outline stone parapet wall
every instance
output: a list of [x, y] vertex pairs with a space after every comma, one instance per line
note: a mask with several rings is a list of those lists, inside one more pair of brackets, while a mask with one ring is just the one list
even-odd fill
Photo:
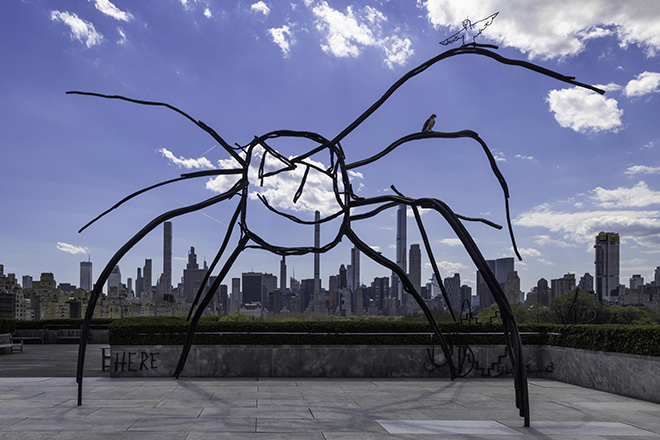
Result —
[[554, 368], [552, 373], [543, 373], [542, 377], [594, 389], [653, 402], [660, 403], [660, 357], [635, 355], [630, 354], [594, 351], [562, 347], [542, 346], [541, 353], [541, 362], [547, 365], [550, 361]]
[[[433, 368], [426, 345], [397, 346], [337, 345], [299, 345], [277, 346], [243, 345], [193, 345], [181, 377], [344, 377], [449, 378], [448, 367]], [[561, 347], [524, 345], [526, 367], [529, 377], [541, 377], [645, 400], [660, 403], [660, 357], [601, 352]], [[182, 348], [178, 346], [162, 345], [158, 346], [111, 346], [110, 373], [111, 377], [172, 377]], [[510, 374], [511, 364], [504, 356], [504, 346], [471, 346], [476, 365], [465, 377], [496, 377]], [[442, 364], [444, 358], [439, 347], [435, 347], [435, 363]], [[454, 354], [455, 364], [460, 365], [459, 353], [457, 349]]]
[[[181, 376], [198, 377], [406, 377], [414, 378], [437, 377], [449, 377], [448, 367], [436, 367], [445, 361], [441, 349], [436, 346], [433, 354], [436, 365], [430, 362], [429, 346], [423, 345], [395, 346], [377, 345], [299, 345], [277, 346], [247, 345], [193, 345]], [[162, 345], [158, 346], [111, 346], [110, 370], [113, 377], [149, 376], [167, 377], [173, 375], [182, 347]], [[479, 368], [472, 369], [467, 376], [499, 375], [510, 370], [510, 364], [506, 358], [504, 346], [471, 346]], [[525, 348], [533, 358], [538, 357], [538, 346], [529, 346]], [[460, 364], [457, 349], [454, 355], [456, 364]]]

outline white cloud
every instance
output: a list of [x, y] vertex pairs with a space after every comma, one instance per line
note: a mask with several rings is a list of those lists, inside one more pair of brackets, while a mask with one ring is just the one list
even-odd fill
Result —
[[596, 87], [603, 90], [607, 92], [617, 91], [622, 89], [623, 88], [619, 85], [614, 83], [609, 83], [605, 85], [600, 84], [596, 84], [595, 87]]
[[592, 242], [597, 233], [604, 231], [616, 231], [623, 237], [631, 238], [638, 244], [645, 246], [660, 246], [660, 211], [638, 210], [596, 210], [576, 212], [568, 212], [553, 209], [547, 205], [541, 205], [520, 215], [513, 223], [518, 226], [540, 228], [544, 228], [554, 233], [562, 233], [564, 239], [586, 244]]
[[631, 188], [620, 187], [612, 190], [607, 190], [600, 187], [595, 188], [593, 198], [599, 202], [600, 206], [607, 208], [636, 207], [644, 207], [655, 204], [660, 204], [660, 191], [655, 191], [649, 188], [645, 181], [641, 181]]
[[412, 42], [407, 38], [403, 39], [396, 35], [394, 36], [385, 38], [380, 44], [386, 54], [385, 64], [391, 69], [393, 68], [395, 64], [401, 65], [405, 65], [408, 59], [414, 54], [414, 50], [411, 48]]
[[504, 153], [500, 152], [496, 150], [491, 150], [491, 152], [493, 155], [494, 159], [498, 162], [505, 162], [506, 160]]
[[632, 80], [625, 86], [624, 95], [631, 97], [637, 97], [652, 93], [660, 92], [660, 73], [645, 71], [637, 76], [636, 79]]
[[361, 49], [365, 47], [374, 47], [382, 49], [385, 53], [385, 63], [390, 69], [397, 65], [405, 65], [408, 59], [413, 55], [414, 51], [411, 47], [412, 43], [409, 39], [397, 35], [398, 29], [392, 35], [385, 35], [383, 31], [383, 24], [387, 22], [387, 17], [381, 12], [370, 6], [366, 6], [356, 13], [352, 6], [348, 6], [344, 12], [331, 8], [325, 0], [316, 5], [311, 1], [305, 1], [306, 6], [312, 7], [312, 12], [317, 19], [316, 24], [316, 29], [324, 35], [324, 43], [320, 44], [323, 51], [337, 57], [358, 57], [361, 53]]
[[274, 43], [279, 46], [283, 53], [284, 57], [287, 57], [290, 53], [290, 45], [296, 42], [293, 38], [293, 34], [291, 29], [294, 25], [290, 23], [279, 28], [272, 28], [267, 30], [272, 39]]
[[[311, 168], [308, 175], [301, 197], [293, 204], [293, 199], [300, 186], [306, 166], [298, 164], [295, 170], [280, 173], [264, 178], [262, 186], [257, 174], [263, 154], [263, 149], [259, 147], [253, 150], [253, 155], [248, 173], [250, 187], [249, 198], [257, 201], [259, 194], [267, 199], [270, 205], [278, 209], [299, 212], [312, 212], [319, 210], [323, 216], [334, 213], [339, 209], [332, 186], [332, 178]], [[219, 193], [226, 191], [238, 180], [235, 175], [222, 175], [207, 181], [206, 188]], [[264, 172], [274, 171], [283, 168], [283, 163], [269, 154], [266, 158]], [[237, 163], [232, 159], [227, 159], [219, 162], [219, 169], [237, 168]], [[325, 169], [325, 165], [311, 159], [306, 159], [306, 163]], [[341, 191], [341, 182], [339, 190]]]
[[[453, 274], [454, 273], [460, 272], [461, 269], [467, 269], [468, 267], [461, 263], [446, 261], [440, 261], [436, 263], [440, 271]], [[431, 268], [431, 264], [426, 262], [425, 267]]]
[[545, 265], [551, 266], [555, 264], [554, 263], [548, 260], [544, 259], [538, 259], [537, 261]]
[[660, 167], [657, 166], [655, 167], [643, 165], [635, 165], [637, 166], [632, 166], [627, 169], [624, 174], [632, 176], [639, 174], [660, 174]]
[[575, 88], [550, 91], [546, 100], [549, 104], [550, 109], [560, 126], [582, 133], [613, 130], [615, 132], [622, 126], [621, 117], [624, 111], [619, 109], [616, 99], [608, 98], [594, 92], [576, 87]]
[[447, 238], [439, 240], [439, 243], [449, 246], [460, 246], [462, 245], [462, 241], [458, 238]]
[[88, 248], [84, 247], [75, 246], [67, 243], [61, 242], [57, 242], [57, 248], [58, 250], [72, 254], [78, 254], [82, 253], [84, 254], [88, 253]]
[[379, 246], [373, 245], [371, 246], [370, 247], [370, 248], [377, 252], [381, 252], [381, 248]]
[[126, 43], [127, 42], [127, 38], [126, 35], [121, 27], [118, 27], [117, 30], [120, 35], [120, 39], [116, 42], [121, 45], [122, 45]]
[[208, 18], [212, 18], [213, 17], [212, 13], [209, 8], [205, 8], [204, 13], [203, 11], [204, 16]]
[[252, 4], [250, 8], [254, 12], [261, 13], [265, 16], [269, 15], [271, 11], [269, 7], [263, 1], [259, 1], [259, 2]]
[[179, 167], [183, 167], [187, 169], [191, 169], [193, 168], [197, 169], [204, 168], [215, 168], [211, 162], [207, 158], [203, 157], [195, 159], [190, 158], [188, 159], [181, 157], [177, 157], [171, 152], [165, 148], [162, 148], [157, 150], [160, 153], [171, 162]]
[[55, 11], [51, 11], [51, 21], [60, 21], [69, 27], [71, 38], [79, 41], [85, 44], [89, 48], [99, 44], [103, 41], [103, 36], [96, 31], [92, 23], [82, 20], [74, 13]]
[[131, 13], [122, 11], [116, 7], [113, 3], [108, 0], [94, 0], [95, 6], [100, 12], [113, 18], [120, 21], [128, 21], [134, 18]]
[[534, 237], [535, 239], [535, 243], [542, 246], [546, 245], [547, 246], [551, 246], [563, 248], [573, 248], [578, 246], [576, 244], [570, 243], [564, 241], [558, 240], [552, 238], [548, 235], [538, 235]]
[[449, 27], [448, 33], [458, 30], [463, 20], [468, 18], [475, 22], [496, 11], [500, 12], [495, 22], [484, 31], [482, 41], [493, 40], [506, 46], [517, 48], [528, 55], [530, 59], [537, 58], [558, 58], [575, 55], [583, 51], [589, 40], [609, 36], [616, 38], [622, 48], [634, 44], [645, 49], [648, 56], [653, 56], [660, 48], [660, 3], [653, 1], [628, 2], [619, 0], [582, 0], [578, 2], [573, 0], [535, 1], [523, 0], [490, 0], [485, 6], [483, 0], [427, 0], [418, 2], [435, 28]]
[[[539, 257], [543, 254], [537, 250], [533, 248], [518, 248], [518, 250], [521, 256], [530, 257]], [[512, 253], [513, 252], [513, 248], [511, 248]]]
[[536, 162], [536, 159], [532, 156], [526, 156], [518, 154], [517, 153], [514, 157], [514, 158], [522, 160], [528, 160], [534, 162]]

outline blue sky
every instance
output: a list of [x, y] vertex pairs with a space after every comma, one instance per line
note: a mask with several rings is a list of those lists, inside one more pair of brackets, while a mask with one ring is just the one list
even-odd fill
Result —
[[[135, 198], [78, 235], [77, 229], [131, 192], [189, 171], [232, 165], [228, 153], [191, 122], [167, 109], [83, 96], [65, 95], [66, 90], [81, 90], [169, 103], [204, 121], [232, 145], [276, 129], [310, 130], [333, 138], [384, 93], [404, 73], [446, 49], [437, 43], [456, 32], [465, 18], [476, 21], [498, 11], [499, 15], [477, 41], [499, 45], [500, 55], [533, 62], [608, 90], [603, 97], [518, 67], [506, 66], [480, 56], [466, 55], [443, 61], [404, 85], [381, 108], [341, 143], [349, 163], [371, 156], [399, 137], [419, 131], [429, 114], [437, 114], [435, 131], [474, 130], [487, 142], [509, 184], [515, 233], [524, 260], [515, 264], [526, 292], [541, 278], [558, 278], [569, 272], [593, 274], [593, 237], [601, 230], [621, 233], [621, 283], [637, 272], [649, 281], [660, 262], [660, 3], [653, 1], [584, 0], [580, 1], [464, 0], [329, 2], [314, 0], [279, 2], [178, 0], [133, 2], [118, 0], [62, 1], [10, 0], [0, 2], [0, 153], [0, 195], [0, 264], [18, 276], [54, 272], [57, 281], [78, 284], [79, 262], [92, 258], [95, 278], [114, 251], [158, 213], [209, 198], [227, 182], [205, 178], [177, 183]], [[391, 193], [391, 184], [407, 195], [442, 199], [458, 213], [505, 224], [504, 199], [483, 153], [473, 140], [433, 140], [410, 143], [375, 163], [354, 170], [351, 183], [362, 198]], [[235, 205], [230, 201], [174, 220], [174, 281], [180, 279], [190, 245], [196, 247], [199, 260], [214, 258]], [[463, 281], [473, 285], [475, 269], [443, 220], [433, 213], [423, 215], [443, 277], [460, 271]], [[394, 259], [395, 211], [390, 210], [354, 226], [360, 238]], [[120, 264], [124, 280], [150, 257], [158, 274], [162, 266], [161, 227], [132, 250]], [[467, 225], [487, 259], [513, 256], [508, 233], [479, 224]], [[253, 226], [285, 243], [312, 243], [312, 230], [292, 228], [253, 209]], [[251, 250], [240, 258], [230, 276], [249, 270], [278, 273], [278, 257]], [[322, 258], [322, 283], [350, 258], [349, 244], [344, 243]], [[320, 188], [292, 208], [302, 217], [324, 207], [322, 182], [310, 182]], [[312, 256], [289, 258], [289, 274], [299, 279], [312, 277]], [[267, 189], [271, 203], [287, 203], [292, 182], [282, 181]], [[273, 145], [286, 155], [300, 154], [313, 146], [303, 141]], [[362, 258], [362, 282], [389, 273]], [[410, 218], [408, 243], [421, 242]], [[423, 279], [430, 279], [430, 267], [424, 267]], [[333, 235], [330, 224], [322, 235]]]

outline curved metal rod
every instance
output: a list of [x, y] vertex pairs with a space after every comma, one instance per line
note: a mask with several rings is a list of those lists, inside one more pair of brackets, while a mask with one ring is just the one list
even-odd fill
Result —
[[[447, 58], [463, 54], [473, 54], [485, 56], [504, 64], [519, 66], [573, 85], [586, 88], [601, 94], [605, 91], [589, 85], [575, 81], [573, 77], [566, 76], [526, 61], [516, 60], [503, 57], [487, 49], [488, 48], [497, 48], [490, 45], [482, 45], [474, 43], [445, 51], [412, 69], [404, 75], [397, 81], [374, 103], [332, 140], [331, 139], [330, 144], [335, 144], [344, 138], [360, 125], [383, 104], [395, 91], [412, 78], [420, 74], [433, 65]], [[324, 145], [308, 152], [305, 156], [310, 156], [323, 149]]]
[[234, 148], [230, 145], [214, 130], [200, 120], [196, 120], [185, 112], [167, 103], [141, 100], [130, 98], [119, 95], [107, 95], [93, 92], [75, 91], [67, 91], [66, 94], [72, 94], [99, 97], [109, 99], [116, 99], [144, 105], [159, 106], [165, 107], [178, 113], [186, 118], [213, 137], [228, 153], [242, 165], [245, 165], [245, 160], [236, 152]]
[[184, 367], [189, 351], [191, 347], [197, 325], [205, 309], [208, 305], [216, 291], [240, 254], [244, 250], [249, 238], [244, 235], [240, 239], [236, 247], [228, 259], [223, 266], [219, 274], [202, 300], [197, 308], [193, 317], [189, 324], [185, 342], [173, 377], [178, 378]]
[[514, 367], [514, 380], [516, 391], [516, 406], [520, 409], [520, 414], [525, 420], [525, 426], [529, 426], [529, 404], [526, 374], [524, 367], [522, 344], [513, 313], [505, 294], [473, 239], [461, 221], [445, 203], [437, 199], [428, 198], [410, 199], [398, 196], [381, 196], [361, 201], [353, 203], [359, 206], [377, 203], [397, 202], [435, 210], [441, 214], [458, 237], [485, 281], [501, 311], [507, 350]]
[[447, 139], [468, 138], [473, 139], [479, 143], [487, 157], [493, 173], [499, 182], [505, 198], [505, 210], [508, 230], [514, 251], [518, 259], [523, 260], [518, 250], [512, 225], [508, 200], [510, 196], [507, 183], [498, 166], [492, 153], [483, 139], [475, 132], [471, 130], [464, 130], [455, 132], [436, 132], [434, 131], [413, 133], [400, 138], [392, 143], [380, 152], [368, 158], [345, 165], [347, 170], [369, 164], [374, 162], [390, 153], [398, 147], [406, 143], [416, 140], [435, 138]]
[[241, 210], [241, 204], [239, 203], [233, 215], [227, 228], [227, 231], [221, 246], [208, 269], [205, 273], [197, 293], [190, 307], [186, 320], [190, 320], [192, 314], [198, 302], [201, 297], [211, 275], [227, 246]]
[[140, 241], [145, 236], [159, 225], [168, 220], [181, 215], [199, 210], [235, 196], [245, 185], [241, 183], [236, 185], [230, 190], [222, 194], [218, 195], [196, 204], [175, 209], [162, 214], [155, 218], [145, 226], [119, 249], [108, 262], [98, 279], [88, 301], [87, 308], [81, 331], [81, 336], [79, 348], [77, 369], [78, 397], [78, 406], [82, 405], [82, 385], [87, 337], [88, 337], [96, 303], [102, 292], [103, 287], [108, 279], [112, 271], [124, 255]]
[[141, 194], [161, 186], [180, 181], [192, 178], [201, 177], [212, 175], [231, 174], [237, 174], [242, 173], [242, 170], [237, 170], [232, 169], [228, 170], [207, 170], [198, 172], [182, 174], [177, 178], [172, 179], [154, 184], [148, 187], [143, 188], [125, 197], [114, 205], [90, 221], [77, 232], [80, 233], [97, 221], [129, 200]]
[[386, 258], [374, 250], [364, 242], [358, 238], [356, 234], [349, 228], [346, 232], [347, 238], [363, 253], [377, 263], [391, 270], [398, 276], [401, 281], [405, 291], [412, 295], [422, 310], [434, 333], [439, 340], [444, 355], [450, 370], [450, 376], [453, 381], [456, 377], [456, 371], [451, 352], [442, 332], [426, 304], [421, 296], [416, 290], [409, 279], [405, 271], [394, 262]]

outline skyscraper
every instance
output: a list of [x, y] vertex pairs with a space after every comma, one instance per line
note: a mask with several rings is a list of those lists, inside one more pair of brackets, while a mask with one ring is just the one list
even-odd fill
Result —
[[619, 245], [620, 239], [619, 234], [610, 232], [601, 232], [596, 236], [595, 245], [595, 270], [596, 292], [599, 300], [604, 301], [614, 301], [618, 300], [619, 273]]
[[[407, 205], [400, 205], [397, 210], [396, 248], [396, 264], [402, 269], [404, 273], [407, 273], [406, 257], [407, 245], [407, 223], [406, 221]], [[407, 302], [407, 295], [404, 295], [402, 284], [398, 276], [393, 271], [392, 276], [392, 297], [404, 303]]]
[[118, 295], [121, 291], [122, 282], [121, 281], [121, 274], [118, 264], [113, 269], [108, 278], [108, 283], [107, 281], [108, 289], [108, 294], [112, 293], [112, 289], [115, 289], [113, 294]]
[[348, 277], [352, 279], [352, 285], [348, 286], [355, 293], [360, 285], [360, 250], [354, 247], [351, 250], [351, 263], [350, 267], [352, 273], [350, 277]]
[[160, 281], [160, 292], [162, 296], [167, 295], [172, 293], [172, 222], [164, 222], [163, 261], [163, 272]]
[[460, 274], [456, 272], [453, 277], [448, 277], [444, 279], [444, 286], [448, 296], [451, 307], [453, 309], [456, 316], [460, 313], [462, 304], [461, 303], [461, 291], [460, 289], [461, 285]]
[[[208, 268], [206, 267], [206, 263], [204, 264], [204, 268], [200, 269], [197, 261], [197, 257], [195, 252], [195, 248], [191, 246], [188, 256], [188, 262], [183, 272], [183, 298], [187, 304], [191, 304], [197, 294]], [[204, 293], [208, 292], [208, 287], [211, 285], [207, 283]]]
[[[511, 257], [507, 257], [494, 260], [486, 260], [487, 265], [495, 277], [503, 292], [509, 273], [514, 271], [514, 259]], [[495, 303], [494, 298], [481, 273], [477, 270], [477, 294], [479, 298], [479, 305], [480, 309], [487, 307]]]
[[152, 259], [145, 259], [145, 264], [143, 270], [143, 281], [142, 298], [149, 299], [153, 299], [152, 276]]
[[283, 297], [286, 293], [286, 283], [287, 273], [286, 260], [284, 255], [283, 254], [280, 264], [280, 291]]
[[[314, 254], [314, 291], [318, 293], [321, 291], [320, 266], [320, 253], [316, 252]], [[320, 212], [315, 210], [315, 215], [314, 236], [314, 247], [318, 249], [320, 246]]]
[[86, 290], [92, 290], [93, 283], [92, 282], [92, 261], [84, 261], [80, 263], [80, 288]]
[[411, 244], [409, 251], [409, 277], [413, 286], [417, 292], [421, 294], [421, 252], [419, 244]]

